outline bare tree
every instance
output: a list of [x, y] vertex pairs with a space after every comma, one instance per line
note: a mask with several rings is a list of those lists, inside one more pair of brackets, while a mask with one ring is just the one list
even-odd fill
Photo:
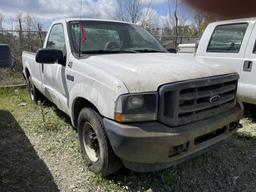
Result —
[[4, 26], [2, 27], [6, 30], [15, 30], [16, 28], [16, 23], [15, 25], [16, 17], [14, 16], [10, 16], [8, 17], [4, 17], [3, 21], [5, 25], [5, 28]]
[[23, 18], [23, 26], [24, 30], [31, 31], [36, 31], [37, 29], [38, 22], [36, 18], [35, 17], [28, 14]]
[[[143, 0], [123, 0], [118, 2], [119, 4], [119, 5], [114, 16], [120, 20], [126, 21], [134, 23], [138, 23], [139, 21], [143, 21], [145, 16], [147, 15], [148, 17], [149, 13], [148, 12], [151, 5], [151, 1], [150, 0], [148, 4], [143, 3]], [[142, 10], [146, 10], [146, 13], [145, 11]]]
[[[183, 0], [166, 0], [166, 2], [168, 9], [168, 14], [167, 18], [166, 27], [168, 29], [168, 33], [169, 33], [174, 36], [174, 47], [176, 47], [177, 49], [178, 44], [182, 42], [182, 38], [180, 38], [182, 36], [187, 34], [189, 30], [189, 26], [187, 26], [187, 19], [184, 15], [183, 12], [179, 11], [179, 9], [181, 5], [183, 2]], [[178, 40], [180, 39], [180, 41]]]
[[[21, 14], [17, 14], [16, 16], [10, 17], [12, 16], [5, 17], [0, 14], [0, 42], [9, 44], [11, 50], [15, 68], [19, 70], [21, 70], [22, 66], [21, 63], [21, 59], [22, 51], [26, 50], [29, 51], [35, 51], [42, 46], [43, 38], [44, 40], [45, 33], [42, 32], [42, 27], [38, 22], [36, 18], [28, 14], [24, 16]], [[3, 19], [4, 21], [5, 26], [3, 26]], [[5, 27], [3, 31], [2, 32], [3, 27]], [[5, 30], [9, 30], [10, 31], [5, 31]]]
[[178, 38], [177, 40], [178, 36], [178, 23], [179, 25], [178, 21], [179, 22], [177, 14], [178, 4], [178, 0], [175, 0], [175, 9], [174, 13], [175, 23], [175, 48], [177, 48], [178, 44]]
[[156, 28], [155, 17], [155, 10], [152, 9], [148, 7], [144, 10], [143, 15], [143, 17], [141, 19], [141, 26], [149, 31], [151, 31]]
[[197, 12], [194, 16], [194, 32], [196, 36], [200, 36], [202, 35], [204, 30], [207, 26], [208, 24], [217, 20], [219, 18], [215, 17], [217, 16], [207, 15], [203, 13]]
[[[173, 46], [177, 47], [178, 43], [178, 36], [179, 18], [182, 16], [178, 16], [178, 8], [180, 1], [181, 0], [167, 0], [168, 14], [168, 22], [169, 28], [173, 28], [174, 30], [174, 34], [175, 38], [174, 43], [175, 45]], [[174, 6], [174, 11], [173, 9]]]
[[204, 15], [198, 12], [198, 13], [195, 14], [194, 19], [195, 25], [194, 23], [195, 31], [195, 35], [200, 36], [202, 33], [204, 29], [203, 24], [204, 26], [205, 17]]

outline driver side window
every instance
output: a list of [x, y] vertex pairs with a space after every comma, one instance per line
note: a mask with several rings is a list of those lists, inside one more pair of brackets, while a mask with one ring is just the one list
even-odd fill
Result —
[[64, 56], [66, 52], [65, 40], [64, 33], [64, 29], [62, 24], [57, 24], [52, 27], [52, 28], [48, 39], [46, 48], [50, 48], [57, 49], [63, 51]]

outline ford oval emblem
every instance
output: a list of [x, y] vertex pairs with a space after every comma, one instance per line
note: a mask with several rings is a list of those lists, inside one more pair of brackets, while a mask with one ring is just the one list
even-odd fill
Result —
[[212, 104], [220, 100], [221, 96], [220, 95], [216, 95], [212, 97], [209, 99], [209, 102]]

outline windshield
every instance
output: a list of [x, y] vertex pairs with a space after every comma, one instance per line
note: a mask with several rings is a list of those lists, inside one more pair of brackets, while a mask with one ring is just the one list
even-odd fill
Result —
[[163, 48], [159, 42], [149, 33], [141, 27], [139, 26], [123, 23], [108, 22], [96, 21], [73, 21], [69, 23], [72, 44], [73, 46], [73, 50], [78, 54], [80, 49], [80, 53], [84, 54], [89, 53], [114, 53], [127, 52], [131, 53], [144, 52], [166, 52], [165, 48]]

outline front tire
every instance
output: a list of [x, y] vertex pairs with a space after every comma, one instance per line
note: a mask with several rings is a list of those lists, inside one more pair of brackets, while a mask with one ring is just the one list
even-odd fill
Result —
[[115, 155], [111, 147], [105, 132], [103, 124], [102, 117], [97, 113], [93, 110], [89, 108], [85, 108], [80, 111], [78, 122], [78, 134], [81, 148], [83, 156], [90, 171], [103, 176], [107, 176], [112, 174], [116, 172], [121, 168], [122, 164], [121, 160]]

